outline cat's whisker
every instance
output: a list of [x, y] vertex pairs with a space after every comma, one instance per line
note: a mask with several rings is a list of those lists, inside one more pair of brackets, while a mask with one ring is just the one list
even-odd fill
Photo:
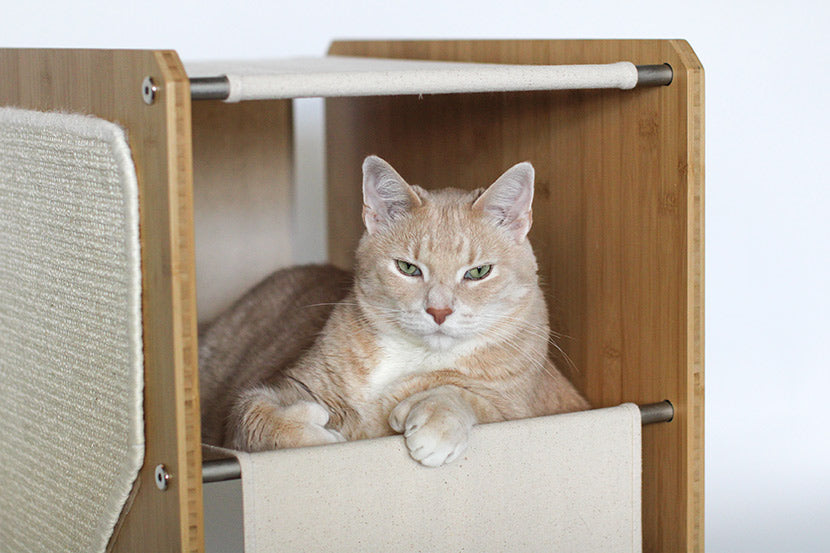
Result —
[[[507, 319], [518, 323], [520, 329], [516, 334], [520, 332], [525, 332], [544, 340], [555, 348], [563, 358], [570, 369], [574, 372], [580, 372], [579, 368], [575, 364], [570, 357], [554, 339], [545, 334], [545, 329], [542, 325], [534, 324], [522, 319], [508, 316], [491, 316], [493, 322], [499, 322]], [[493, 326], [489, 329], [493, 331], [497, 328]], [[487, 317], [485, 314], [485, 321]]]
[[[543, 326], [531, 322], [524, 318], [507, 315], [489, 315], [490, 318], [502, 320], [510, 320], [525, 325], [530, 325], [543, 331]], [[547, 331], [552, 335], [558, 338], [562, 338], [570, 340], [575, 339], [571, 336], [548, 328]], [[488, 315], [484, 315], [484, 317], [488, 317]]]
[[[542, 339], [549, 340], [550, 337], [546, 328], [545, 327], [528, 323], [519, 319], [512, 321], [518, 323], [520, 327], [519, 331], [536, 336]], [[486, 322], [496, 323], [505, 322], [505, 317], [494, 317], [489, 320], [485, 319]]]
[[[364, 303], [372, 308], [372, 309], [385, 314], [394, 313], [411, 313], [411, 311], [392, 308], [368, 302]], [[303, 308], [325, 306], [335, 306], [339, 304], [346, 305], [350, 305], [360, 307], [363, 305], [359, 302], [352, 302], [340, 301], [342, 302], [326, 303], [316, 303], [303, 306]]]
[[523, 346], [523, 344], [519, 344], [514, 340], [508, 337], [501, 340], [500, 344], [505, 345], [512, 350], [514, 354], [527, 361], [531, 369], [535, 369], [545, 371], [549, 376], [553, 376], [545, 365], [544, 358], [536, 357], [531, 356]]
[[300, 306], [302, 309], [314, 307], [329, 306], [335, 306], [339, 304], [345, 302], [322, 302], [324, 303], [320, 303], [308, 304]]
[[488, 322], [493, 322], [495, 323], [507, 320], [512, 321], [522, 326], [524, 331], [533, 331], [535, 335], [548, 339], [553, 343], [552, 338], [548, 335], [553, 335], [558, 338], [558, 337], [563, 336], [547, 328], [542, 325], [531, 323], [523, 319], [517, 317], [503, 316], [486, 316], [482, 317]]

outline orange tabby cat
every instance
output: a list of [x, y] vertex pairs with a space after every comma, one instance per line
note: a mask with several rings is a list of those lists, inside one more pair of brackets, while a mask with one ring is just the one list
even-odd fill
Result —
[[452, 462], [464, 451], [473, 424], [587, 409], [588, 405], [548, 358], [549, 329], [547, 311], [537, 277], [537, 264], [528, 238], [535, 171], [529, 163], [519, 163], [505, 173], [487, 189], [469, 192], [451, 189], [430, 192], [407, 184], [389, 164], [371, 155], [363, 164], [364, 223], [366, 230], [357, 250], [355, 278], [350, 287], [348, 274], [329, 266], [301, 267], [278, 272], [217, 319], [201, 338], [200, 355], [204, 438], [208, 442], [251, 451], [329, 443], [402, 433], [412, 457], [428, 467]]

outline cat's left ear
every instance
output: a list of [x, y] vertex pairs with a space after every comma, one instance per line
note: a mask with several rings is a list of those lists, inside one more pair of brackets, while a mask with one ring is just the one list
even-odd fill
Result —
[[497, 224], [508, 229], [518, 243], [525, 238], [531, 227], [532, 221], [532, 212], [531, 208], [534, 190], [535, 171], [530, 162], [522, 162], [510, 168], [493, 183], [473, 204], [474, 208], [482, 209], [486, 214], [490, 215]]
[[420, 206], [422, 202], [414, 191], [388, 162], [376, 156], [368, 156], [363, 162], [363, 219], [367, 230], [370, 234], [387, 225], [411, 209]]

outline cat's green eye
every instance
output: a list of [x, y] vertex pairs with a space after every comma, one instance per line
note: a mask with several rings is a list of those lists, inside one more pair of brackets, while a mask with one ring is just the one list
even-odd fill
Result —
[[397, 266], [401, 273], [408, 276], [419, 276], [422, 274], [420, 269], [415, 265], [411, 263], [401, 260], [396, 260]]
[[484, 278], [490, 273], [492, 266], [487, 264], [480, 266], [476, 267], [469, 270], [465, 273], [464, 278], [468, 280], [479, 280]]

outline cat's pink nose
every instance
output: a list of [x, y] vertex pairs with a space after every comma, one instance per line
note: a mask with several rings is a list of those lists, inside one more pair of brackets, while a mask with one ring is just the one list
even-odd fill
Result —
[[426, 307], [426, 312], [430, 314], [434, 319], [439, 326], [445, 321], [446, 317], [453, 313], [453, 310], [448, 307], [442, 308]]

